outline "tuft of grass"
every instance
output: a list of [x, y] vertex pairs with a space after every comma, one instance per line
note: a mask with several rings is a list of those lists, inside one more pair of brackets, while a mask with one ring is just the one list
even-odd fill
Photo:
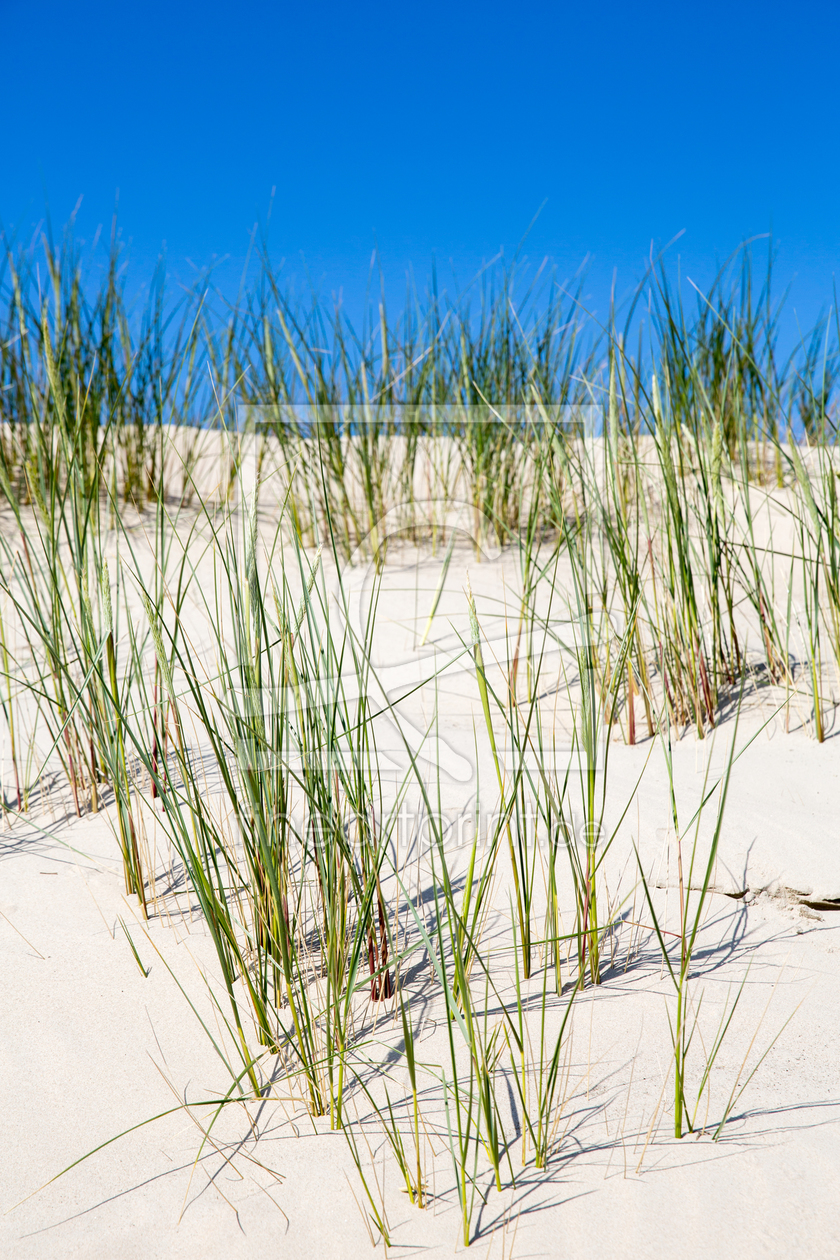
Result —
[[[8, 245], [0, 295], [0, 484], [7, 509], [0, 534], [0, 688], [10, 751], [6, 818], [23, 811], [57, 771], [75, 813], [107, 811], [141, 916], [158, 913], [156, 844], [162, 844], [206, 926], [217, 957], [210, 995], [222, 1033], [203, 1023], [233, 1081], [227, 1101], [269, 1096], [281, 1078], [317, 1123], [343, 1132], [366, 1199], [371, 1236], [391, 1241], [383, 1187], [361, 1151], [373, 1116], [412, 1204], [428, 1206], [429, 1132], [449, 1154], [464, 1246], [474, 1241], [477, 1203], [514, 1182], [512, 1126], [503, 1102], [511, 1073], [523, 1118], [522, 1155], [543, 1171], [557, 1151], [573, 1005], [585, 983], [610, 984], [604, 953], [624, 926], [605, 889], [605, 870], [647, 763], [627, 800], [617, 803], [607, 767], [615, 739], [661, 749], [668, 772], [679, 869], [680, 930], [672, 936], [659, 919], [640, 859], [639, 880], [673, 990], [674, 1132], [692, 1131], [747, 977], [720, 1019], [694, 1100], [689, 1097], [689, 1055], [698, 1023], [692, 967], [718, 848], [736, 743], [725, 766], [710, 852], [700, 859], [700, 814], [680, 828], [671, 747], [689, 728], [705, 740], [763, 665], [789, 711], [804, 681], [815, 739], [826, 736], [828, 647], [840, 669], [840, 554], [834, 407], [836, 329], [780, 362], [770, 287], [755, 290], [749, 250], [729, 262], [691, 314], [657, 262], [625, 313], [599, 329], [556, 284], [530, 288], [519, 264], [487, 274], [457, 297], [411, 292], [402, 315], [390, 321], [384, 292], [359, 323], [281, 289], [264, 250], [258, 285], [225, 308], [205, 277], [177, 303], [167, 299], [160, 271], [139, 314], [126, 303], [116, 237], [95, 293], [69, 235], [58, 249], [44, 241], [49, 288], [42, 291], [31, 256]], [[495, 640], [467, 582], [462, 640], [443, 666], [421, 657], [417, 684], [396, 697], [380, 670], [386, 564], [403, 542], [447, 548], [419, 648], [440, 620], [463, 507], [478, 564], [489, 545], [516, 557], [514, 611]], [[493, 765], [493, 782], [476, 789], [476, 829], [463, 855], [454, 851], [442, 801], [440, 676], [455, 667], [469, 668], [481, 707], [473, 744]], [[423, 823], [429, 885], [412, 896], [400, 811], [409, 806]], [[421, 1062], [414, 1000], [443, 1008], [439, 1062]], [[438, 748], [431, 776], [424, 770], [403, 702], [435, 695], [420, 744]], [[382, 742], [385, 722], [395, 730], [404, 770], [389, 779]], [[405, 1109], [386, 1080], [386, 1069], [407, 1072]], [[643, 334], [633, 321], [644, 297], [651, 313]], [[746, 1083], [743, 1069], [716, 1135]], [[121, 920], [140, 972], [149, 973]], [[424, 1106], [428, 1085], [441, 1107]]]

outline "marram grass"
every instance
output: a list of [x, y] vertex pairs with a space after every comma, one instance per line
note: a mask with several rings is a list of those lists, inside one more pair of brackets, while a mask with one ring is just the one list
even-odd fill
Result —
[[[607, 986], [622, 911], [604, 888], [605, 865], [639, 786], [607, 816], [610, 746], [617, 740], [669, 749], [689, 731], [706, 740], [751, 681], [765, 676], [822, 741], [831, 707], [829, 672], [840, 668], [840, 542], [832, 390], [837, 340], [780, 361], [770, 295], [753, 293], [750, 255], [722, 274], [689, 320], [663, 269], [646, 278], [649, 318], [600, 330], [556, 286], [519, 304], [515, 271], [487, 280], [475, 299], [414, 295], [393, 325], [384, 306], [358, 330], [339, 312], [291, 301], [263, 258], [260, 284], [223, 318], [207, 285], [168, 305], [160, 274], [139, 319], [128, 310], [114, 253], [97, 294], [90, 294], [71, 242], [47, 253], [50, 289], [38, 290], [28, 254], [7, 252], [0, 337], [0, 482], [5, 502], [0, 544], [0, 698], [8, 735], [4, 814], [25, 813], [49, 775], [62, 775], [75, 812], [106, 810], [139, 911], [158, 913], [157, 873], [140, 821], [150, 809], [186, 880], [218, 957], [214, 1002], [225, 1032], [209, 1033], [232, 1078], [230, 1099], [270, 1095], [280, 1075], [314, 1119], [346, 1134], [372, 1236], [391, 1237], [382, 1189], [369, 1164], [358, 1106], [368, 1106], [414, 1207], [428, 1206], [433, 1145], [448, 1150], [464, 1245], [471, 1243], [488, 1173], [497, 1190], [516, 1183], [514, 1153], [540, 1171], [558, 1154], [574, 1003], [589, 986]], [[384, 681], [377, 647], [388, 552], [406, 538], [442, 557], [442, 574], [414, 637], [424, 652], [445, 620], [440, 608], [458, 536], [454, 519], [473, 551], [473, 573], [490, 546], [517, 555], [521, 584], [502, 639], [492, 640], [468, 584], [455, 655], [475, 689], [474, 749], [493, 773], [475, 792], [477, 827], [464, 871], [450, 844], [439, 771], [430, 775], [417, 750], [442, 739], [437, 658], [421, 655], [422, 681], [397, 699]], [[666, 930], [641, 862], [637, 882], [674, 994], [671, 1034], [675, 1131], [722, 1132], [741, 1084], [711, 1125], [697, 1125], [738, 997], [694, 1076], [688, 1060], [697, 1020], [692, 963], [712, 879], [735, 743], [717, 788], [714, 836], [695, 896], [699, 817], [681, 830], [671, 772], [673, 826], [680, 855], [678, 932]], [[377, 1018], [395, 1020], [408, 1082], [404, 1108], [385, 1075]], [[416, 890], [402, 815], [408, 800], [421, 818], [430, 887]], [[441, 1062], [421, 1058], [421, 999], [438, 1003], [446, 1035]], [[544, 700], [547, 687], [562, 692], [573, 722], [571, 748], [562, 753]], [[435, 699], [420, 743], [400, 703], [422, 688]], [[396, 781], [384, 771], [384, 721], [401, 757]], [[512, 1078], [523, 1123], [517, 1138], [505, 1094]], [[369, 560], [373, 576], [361, 597], [353, 582]]]

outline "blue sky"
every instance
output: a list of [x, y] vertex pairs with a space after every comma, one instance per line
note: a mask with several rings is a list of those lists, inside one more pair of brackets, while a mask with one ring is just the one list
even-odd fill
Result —
[[564, 276], [592, 255], [590, 291], [602, 311], [614, 267], [622, 290], [638, 276], [651, 245], [684, 233], [671, 253], [701, 283], [742, 238], [772, 230], [779, 246], [779, 280], [794, 280], [792, 299], [807, 317], [829, 299], [840, 248], [837, 59], [840, 5], [824, 3], [471, 4], [296, 3], [64, 4], [1, 0], [3, 141], [0, 210], [3, 225], [28, 240], [48, 201], [55, 226], [65, 221], [82, 195], [77, 233], [89, 241], [99, 223], [108, 224], [118, 189], [120, 225], [136, 268], [147, 271], [164, 241], [174, 274], [226, 255], [220, 275], [230, 287], [244, 260], [252, 225], [264, 220], [275, 188], [269, 243], [291, 277], [309, 273], [326, 294], [342, 287], [351, 303], [362, 293], [373, 246], [378, 243], [393, 300], [398, 303], [409, 265], [422, 282], [434, 252], [443, 271], [452, 259], [462, 280], [502, 247], [509, 258], [539, 207], [545, 204], [526, 244], [530, 259], [551, 256]]

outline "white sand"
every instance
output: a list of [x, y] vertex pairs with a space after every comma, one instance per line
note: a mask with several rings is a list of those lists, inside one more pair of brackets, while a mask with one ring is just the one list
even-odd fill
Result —
[[[672, 993], [650, 933], [636, 933], [637, 954], [628, 959], [626, 932], [602, 986], [577, 998], [559, 1148], [545, 1173], [514, 1166], [517, 1186], [490, 1192], [473, 1219], [475, 1255], [592, 1257], [836, 1257], [840, 1243], [840, 914], [803, 904], [840, 898], [840, 741], [835, 733], [818, 747], [794, 716], [789, 734], [777, 717], [735, 765], [713, 894], [696, 961], [695, 997], [705, 989], [702, 1035], [713, 1037], [722, 1004], [747, 974], [745, 989], [714, 1071], [709, 1120], [719, 1114], [746, 1060], [750, 1066], [782, 1030], [716, 1144], [709, 1137], [673, 1139], [669, 1109], [672, 1067], [666, 1009]], [[184, 1100], [210, 1099], [228, 1090], [229, 1078], [163, 959], [214, 1031], [218, 1024], [201, 973], [216, 975], [215, 955], [198, 919], [188, 922], [171, 898], [144, 931], [134, 903], [123, 896], [117, 844], [104, 816], [71, 817], [61, 794], [0, 834], [0, 947], [3, 959], [3, 1019], [0, 1037], [0, 1255], [18, 1258], [289, 1257], [356, 1257], [372, 1247], [353, 1194], [362, 1195], [345, 1140], [289, 1102], [250, 1104], [227, 1109], [193, 1169], [209, 1109], [177, 1113], [129, 1134], [35, 1194], [46, 1180], [102, 1142]], [[673, 914], [676, 882], [663, 755], [646, 740], [634, 749], [615, 743], [610, 750], [609, 808], [620, 811], [649, 753], [643, 785], [606, 864], [610, 893], [629, 893], [635, 881], [631, 836], [658, 888], [661, 909]], [[378, 1149], [395, 1255], [442, 1255], [461, 1249], [451, 1166], [441, 1145], [428, 1170], [436, 1196], [426, 1213], [415, 1210], [401, 1192], [391, 1156]], [[408, 552], [389, 567], [380, 661], [398, 691], [417, 659], [412, 618], [424, 624], [436, 565], [428, 564], [418, 580]], [[441, 688], [445, 806], [463, 807], [472, 788], [474, 683], [465, 671]], [[713, 744], [688, 733], [674, 752], [680, 811], [687, 820], [701, 793], [707, 756], [720, 768], [734, 725], [729, 719]], [[445, 648], [448, 615], [466, 622], [461, 583], [468, 562], [479, 603], [514, 567], [508, 558], [475, 568], [466, 554], [453, 562], [434, 640]], [[427, 1063], [446, 1061], [440, 1005], [431, 989], [419, 1051]], [[767, 720], [776, 700], [760, 694], [747, 698], [738, 747]], [[150, 975], [142, 977], [118, 919], [123, 918]], [[388, 1011], [378, 1014], [383, 1041], [399, 1042]], [[429, 695], [405, 705], [419, 727]], [[442, 1126], [440, 1099], [428, 1096], [429, 1119]], [[492, 763], [481, 760], [481, 783], [492, 784]], [[637, 893], [632, 914], [645, 923], [645, 907]], [[369, 1125], [371, 1147], [382, 1148], [382, 1137]]]

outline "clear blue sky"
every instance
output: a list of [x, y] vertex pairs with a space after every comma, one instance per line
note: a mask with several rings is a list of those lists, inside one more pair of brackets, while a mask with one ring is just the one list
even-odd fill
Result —
[[547, 202], [528, 242], [528, 257], [550, 256], [569, 275], [587, 253], [593, 255], [592, 286], [602, 304], [614, 265], [622, 287], [637, 277], [650, 246], [685, 231], [675, 251], [701, 280], [743, 237], [772, 229], [780, 245], [779, 280], [797, 277], [792, 295], [808, 312], [829, 295], [840, 252], [839, 74], [840, 8], [836, 2], [556, 4], [384, 3], [109, 3], [0, 0], [2, 140], [0, 219], [26, 239], [43, 213], [46, 192], [55, 226], [64, 223], [82, 194], [78, 234], [90, 240], [98, 223], [107, 224], [119, 188], [120, 223], [136, 267], [146, 269], [165, 240], [171, 270], [180, 275], [215, 255], [229, 255], [228, 278], [244, 259], [250, 228], [267, 214], [272, 188], [277, 188], [270, 232], [272, 253], [301, 277], [301, 253], [322, 289], [361, 293], [373, 244], [378, 242], [395, 302], [409, 264], [423, 278], [434, 250], [443, 267], [451, 257], [463, 277], [502, 246], [509, 256], [540, 205]]

